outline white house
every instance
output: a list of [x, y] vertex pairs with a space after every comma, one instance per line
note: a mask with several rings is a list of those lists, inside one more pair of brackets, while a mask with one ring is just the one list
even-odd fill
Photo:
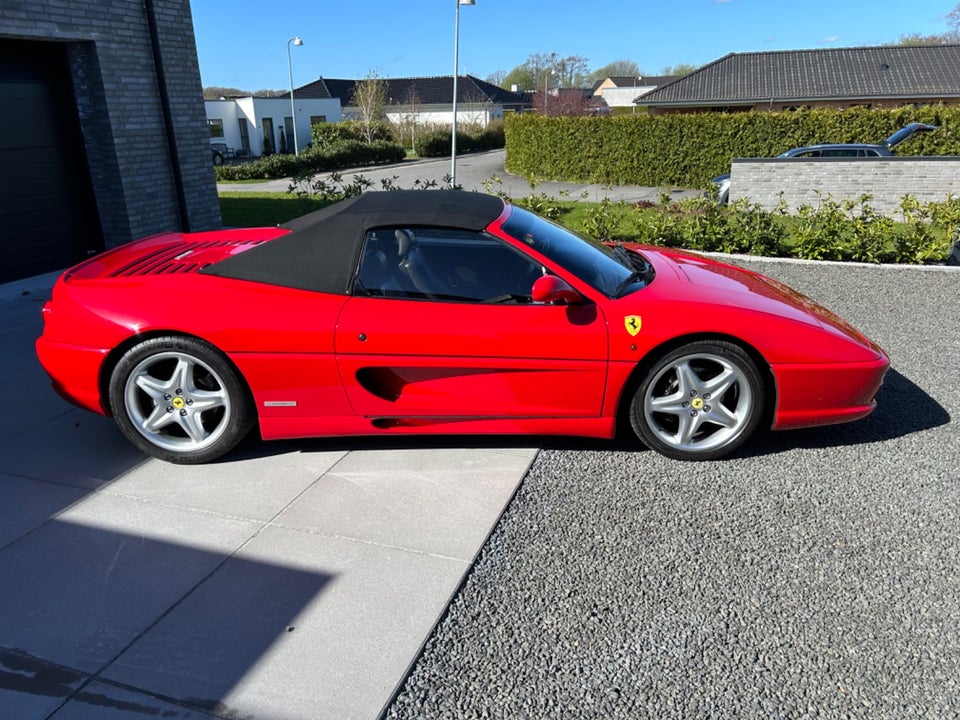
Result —
[[594, 95], [599, 95], [604, 99], [609, 107], [635, 107], [634, 102], [636, 98], [652, 91], [658, 87], [674, 81], [680, 76], [640, 76], [638, 77], [609, 77], [597, 85], [594, 91]]
[[[387, 85], [387, 100], [384, 112], [387, 120], [401, 127], [410, 123], [418, 125], [452, 125], [453, 76], [438, 76], [414, 78], [383, 78]], [[529, 100], [522, 95], [510, 92], [472, 76], [458, 76], [457, 84], [458, 122], [486, 126], [491, 120], [502, 119], [505, 112], [521, 112], [531, 106]], [[359, 112], [352, 99], [358, 80], [321, 78], [294, 90], [295, 98], [338, 98], [346, 120], [359, 117]]]
[[[290, 96], [269, 97], [247, 97], [205, 101], [206, 115], [210, 131], [210, 141], [212, 145], [225, 145], [229, 154], [249, 157], [278, 152], [294, 152], [294, 128]], [[339, 99], [335, 98], [318, 98], [304, 99], [295, 97], [294, 104], [296, 115], [296, 146], [302, 150], [311, 142], [311, 124], [325, 122], [338, 122], [342, 119]]]

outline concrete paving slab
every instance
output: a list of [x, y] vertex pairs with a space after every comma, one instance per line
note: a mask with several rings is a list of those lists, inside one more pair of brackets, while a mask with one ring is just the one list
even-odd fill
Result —
[[97, 494], [68, 510], [21, 541], [0, 551], [0, 574], [4, 589], [0, 596], [0, 637], [4, 646], [83, 672], [94, 672], [108, 662], [222, 562], [225, 558], [261, 528], [260, 524], [167, 507], [130, 498]]
[[11, 370], [8, 374], [0, 370], [0, 378], [6, 378], [0, 382], [0, 396], [3, 400], [4, 411], [0, 416], [0, 440], [32, 432], [34, 428], [53, 418], [68, 413], [71, 409], [52, 389], [46, 377], [31, 379], [28, 373], [18, 370]]
[[63, 667], [41, 661], [15, 651], [0, 648], [0, 717], [21, 720], [44, 720], [86, 681], [89, 676]]
[[204, 712], [174, 704], [146, 694], [100, 682], [93, 682], [86, 686], [66, 705], [52, 716], [48, 720], [138, 720], [142, 718], [161, 718], [165, 720], [211, 720], [215, 717]]
[[278, 455], [245, 457], [232, 454], [224, 461], [201, 466], [176, 466], [161, 462], [146, 462], [110, 485], [110, 492], [238, 517], [266, 521], [274, 516], [346, 455], [346, 450], [314, 453], [290, 452]]
[[33, 344], [42, 327], [40, 311], [57, 274], [0, 286], [0, 394], [8, 411], [0, 420], [0, 718], [78, 720], [153, 717], [184, 718], [375, 718], [390, 700], [536, 453], [527, 449], [420, 447], [414, 441], [388, 450], [389, 442], [246, 443], [222, 462], [198, 467], [175, 466], [147, 458], [126, 441], [112, 420], [72, 408], [53, 392], [35, 357]]
[[375, 718], [384, 707], [451, 597], [468, 565], [462, 561], [269, 526], [216, 572], [104, 672], [106, 678], [238, 717], [296, 720]]
[[376, 450], [350, 454], [277, 518], [278, 524], [330, 535], [351, 538], [471, 561], [536, 454], [534, 449], [418, 449]]
[[124, 438], [112, 419], [77, 409], [69, 410], [67, 404], [61, 402], [63, 413], [4, 442], [3, 470], [10, 474], [91, 489], [98, 488], [145, 462], [148, 458]]
[[51, 517], [84, 497], [86, 492], [78, 488], [15, 477], [0, 472], [0, 549], [33, 530], [39, 527]]

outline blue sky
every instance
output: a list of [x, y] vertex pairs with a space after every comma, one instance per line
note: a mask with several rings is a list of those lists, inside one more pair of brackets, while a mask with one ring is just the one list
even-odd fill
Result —
[[[460, 72], [483, 78], [498, 70], [509, 71], [535, 52], [586, 56], [591, 70], [618, 59], [634, 60], [647, 75], [658, 75], [664, 67], [683, 63], [704, 64], [731, 52], [837, 47], [891, 43], [904, 34], [932, 34], [946, 31], [945, 15], [958, 3], [954, 0], [669, 0], [665, 2], [609, 0], [476, 0], [476, 6], [460, 6]], [[246, 0], [191, 0], [203, 86], [235, 87], [249, 91], [288, 88], [287, 39], [299, 34], [305, 45], [291, 48], [296, 87], [321, 77], [362, 78], [373, 70], [385, 77], [452, 75], [456, 0], [285, 0], [276, 4]]]

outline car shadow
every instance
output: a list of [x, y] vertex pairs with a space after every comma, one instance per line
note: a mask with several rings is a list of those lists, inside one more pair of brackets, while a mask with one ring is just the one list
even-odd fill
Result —
[[[937, 427], [950, 422], [951, 416], [935, 399], [898, 371], [891, 368], [877, 397], [877, 409], [861, 421], [816, 428], [761, 433], [729, 457], [736, 458], [754, 457], [801, 448], [827, 448], [881, 442]], [[313, 452], [410, 449], [415, 450], [468, 448], [535, 448], [564, 450], [642, 452], [648, 450], [626, 430], [611, 440], [562, 436], [510, 435], [409, 435], [324, 438], [294, 440], [262, 441], [253, 434], [224, 459], [231, 461], [251, 457], [265, 457], [293, 452]]]
[[935, 399], [905, 376], [894, 369], [890, 369], [878, 394], [876, 409], [864, 419], [852, 423], [780, 432], [769, 432], [759, 436], [738, 454], [743, 457], [757, 456], [801, 448], [816, 449], [847, 446], [887, 441], [947, 424], [951, 419], [950, 414]]

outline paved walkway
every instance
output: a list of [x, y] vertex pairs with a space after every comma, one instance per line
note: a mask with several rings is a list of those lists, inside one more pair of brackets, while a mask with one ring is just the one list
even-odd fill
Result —
[[537, 452], [533, 448], [485, 443], [464, 447], [441, 441], [309, 441], [293, 443], [249, 442], [222, 462], [200, 467], [175, 466], [146, 458], [125, 441], [111, 420], [72, 408], [53, 393], [32, 351], [41, 327], [40, 311], [55, 275], [0, 286], [0, 386], [6, 409], [0, 419], [0, 717], [21, 720], [127, 720], [138, 717], [332, 719], [376, 719], [406, 674]]
[[[505, 150], [494, 151], [458, 156], [457, 165], [457, 181], [465, 190], [503, 192], [512, 197], [521, 197], [536, 193], [545, 193], [550, 197], [578, 200], [598, 201], [607, 197], [616, 201], [636, 202], [642, 200], [659, 201], [661, 193], [666, 193], [675, 199], [699, 194], [700, 191], [674, 188], [658, 188], [635, 186], [608, 186], [593, 184], [545, 182], [533, 188], [527, 180], [507, 173], [504, 167]], [[373, 181], [375, 190], [381, 188], [381, 179], [389, 179], [401, 188], [412, 188], [415, 180], [435, 182], [442, 187], [451, 169], [450, 158], [409, 161], [396, 165], [345, 170], [340, 172], [348, 182], [354, 175], [361, 175]], [[278, 179], [255, 183], [221, 183], [217, 185], [219, 192], [287, 192], [291, 179]], [[329, 178], [329, 172], [316, 177]]]

